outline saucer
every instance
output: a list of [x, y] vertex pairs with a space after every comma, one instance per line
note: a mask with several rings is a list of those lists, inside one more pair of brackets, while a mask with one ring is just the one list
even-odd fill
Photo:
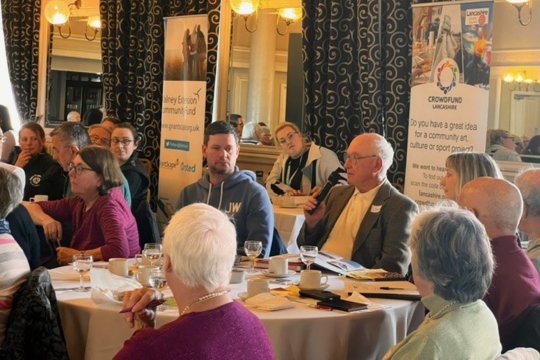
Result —
[[237, 297], [243, 301], [245, 301], [248, 297], [248, 296], [247, 292], [241, 292], [237, 294]]
[[297, 286], [302, 290], [323, 290], [329, 287], [329, 284], [324, 284], [319, 287], [317, 288], [305, 288], [300, 285]]
[[285, 274], [277, 274], [273, 273], [268, 270], [266, 270], [262, 272], [264, 276], [272, 278], [287, 278], [292, 276], [296, 274], [296, 272], [292, 270], [287, 270], [289, 271]]

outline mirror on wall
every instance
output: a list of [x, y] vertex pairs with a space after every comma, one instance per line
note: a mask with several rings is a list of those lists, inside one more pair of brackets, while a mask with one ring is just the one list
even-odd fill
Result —
[[[519, 25], [516, 12], [512, 5], [506, 2], [496, 2], [494, 10], [494, 26], [492, 50], [492, 62], [490, 80], [490, 94], [488, 116], [488, 129], [504, 129], [515, 135], [517, 140], [529, 139], [535, 135], [540, 135], [540, 36], [540, 11], [537, 7], [533, 8], [532, 19], [528, 26]], [[522, 156], [523, 161], [530, 162], [532, 158], [528, 156]]]
[[[255, 123], [265, 123], [272, 132], [279, 123], [289, 120], [291, 116], [298, 117], [291, 114], [295, 106], [302, 108], [302, 91], [294, 90], [298, 82], [293, 87], [293, 92], [297, 94], [296, 101], [288, 100], [287, 95], [291, 86], [288, 77], [292, 68], [294, 72], [302, 71], [301, 46], [301, 21], [294, 22], [287, 27], [280, 23], [280, 31], [286, 34], [280, 35], [277, 30], [278, 19], [277, 10], [272, 8], [266, 8], [259, 10], [256, 18], [250, 19], [247, 27], [243, 17], [233, 15], [227, 90], [227, 114], [241, 114], [245, 124], [242, 137], [246, 139], [256, 140]], [[296, 119], [301, 123], [301, 118]]]
[[[58, 28], [53, 28], [53, 35], [50, 64], [50, 69], [47, 76], [46, 97], [47, 116], [45, 118], [45, 127], [54, 127], [66, 120], [67, 114], [71, 111], [77, 111], [83, 116], [86, 111], [93, 108], [101, 108], [103, 103], [103, 93], [101, 83], [102, 64], [101, 59], [101, 32], [97, 32], [93, 40], [89, 41], [85, 35], [87, 31], [87, 19], [92, 16], [99, 15], [99, 0], [84, 0], [80, 9], [72, 9], [70, 18], [71, 36], [64, 38], [69, 32], [67, 26], [62, 27], [62, 34], [59, 33]], [[93, 29], [90, 34], [92, 39]]]

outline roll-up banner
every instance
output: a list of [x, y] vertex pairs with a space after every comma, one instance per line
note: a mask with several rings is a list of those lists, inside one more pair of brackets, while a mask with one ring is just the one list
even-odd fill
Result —
[[420, 204], [433, 204], [443, 199], [444, 195], [439, 183], [445, 172], [445, 160], [451, 153], [461, 151], [485, 152], [489, 94], [489, 79], [491, 58], [493, 19], [493, 1], [478, 1], [474, 2], [455, 2], [438, 5], [430, 4], [413, 5], [413, 18], [412, 80], [405, 188], [405, 194]]
[[202, 172], [202, 149], [204, 130], [206, 91], [207, 50], [208, 18], [206, 14], [202, 15], [171, 17], [165, 19], [164, 79], [163, 92], [158, 198], [158, 219], [161, 224], [166, 224], [175, 211], [175, 205], [182, 188], [200, 179]]

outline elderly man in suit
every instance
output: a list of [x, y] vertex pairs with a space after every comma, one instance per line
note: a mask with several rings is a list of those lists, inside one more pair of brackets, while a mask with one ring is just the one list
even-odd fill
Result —
[[349, 147], [345, 156], [345, 165], [349, 185], [336, 187], [330, 192], [326, 201], [317, 207], [317, 201], [313, 198], [304, 206], [305, 223], [298, 240], [298, 245], [317, 245], [320, 249], [355, 261], [368, 268], [382, 268], [388, 271], [406, 274], [410, 260], [410, 252], [406, 243], [410, 233], [412, 220], [418, 210], [417, 205], [410, 199], [403, 195], [388, 182], [386, 174], [393, 161], [393, 149], [383, 136], [373, 133], [365, 133], [354, 138]]
[[515, 178], [515, 184], [519, 189], [523, 198], [524, 206], [523, 213], [520, 220], [519, 229], [525, 233], [529, 237], [529, 241], [527, 250], [527, 254], [540, 274], [540, 169], [536, 168], [532, 168], [524, 171]]

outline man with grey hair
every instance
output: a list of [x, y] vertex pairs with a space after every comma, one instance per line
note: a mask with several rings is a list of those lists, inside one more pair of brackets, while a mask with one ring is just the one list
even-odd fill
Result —
[[517, 187], [506, 180], [486, 177], [480, 177], [471, 181], [464, 186], [460, 196], [459, 205], [472, 211], [484, 226], [490, 239], [497, 266], [495, 272], [492, 283], [484, 300], [497, 319], [501, 341], [504, 349], [514, 341], [513, 335], [521, 324], [521, 316], [527, 311], [529, 307], [540, 302], [540, 277], [531, 261], [520, 248], [516, 234], [523, 207], [520, 193]]
[[332, 189], [326, 201], [319, 206], [313, 197], [306, 203], [304, 209], [305, 223], [297, 241], [299, 245], [316, 245], [325, 251], [353, 260], [368, 268], [382, 268], [388, 271], [406, 274], [410, 260], [410, 252], [407, 245], [412, 220], [419, 209], [414, 201], [403, 195], [388, 182], [386, 174], [393, 161], [393, 149], [383, 136], [373, 133], [365, 133], [354, 138], [345, 155], [345, 166], [349, 186], [339, 186]]
[[525, 233], [529, 237], [529, 241], [527, 249], [527, 254], [540, 274], [540, 169], [535, 168], [526, 170], [517, 176], [514, 181], [521, 193], [523, 199], [524, 205], [523, 213], [520, 220], [519, 229]]
[[264, 327], [256, 316], [228, 295], [228, 285], [236, 253], [236, 234], [235, 227], [224, 213], [209, 205], [198, 203], [182, 207], [171, 219], [164, 233], [163, 248], [163, 272], [179, 310], [179, 318], [157, 329], [153, 329], [155, 325], [155, 306], [149, 310], [148, 304], [163, 297], [157, 290], [143, 289], [128, 293], [124, 297], [123, 311], [128, 322], [133, 326], [134, 318], [141, 320], [144, 328], [133, 335], [124, 345], [123, 349], [115, 356], [115, 360], [141, 358], [141, 353], [145, 359], [248, 359], [272, 359], [273, 355], [270, 343]]

